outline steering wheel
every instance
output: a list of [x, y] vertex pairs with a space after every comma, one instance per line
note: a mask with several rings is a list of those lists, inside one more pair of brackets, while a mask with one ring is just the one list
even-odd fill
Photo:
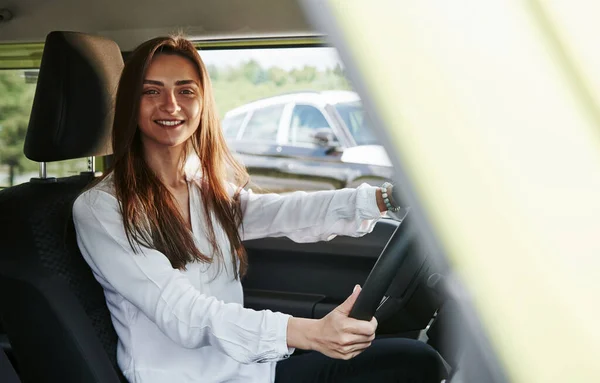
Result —
[[363, 320], [370, 321], [380, 305], [383, 297], [396, 275], [399, 268], [408, 255], [412, 244], [416, 237], [416, 231], [411, 219], [409, 219], [410, 214], [407, 214], [392, 235], [383, 250], [365, 282], [359, 295], [348, 317]]

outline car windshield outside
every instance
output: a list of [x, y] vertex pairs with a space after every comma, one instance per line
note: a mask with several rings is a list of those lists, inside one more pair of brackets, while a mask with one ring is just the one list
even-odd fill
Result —
[[340, 103], [334, 106], [340, 115], [357, 145], [369, 145], [378, 144], [378, 141], [371, 128], [366, 121], [363, 108], [361, 102], [350, 102], [346, 103]]

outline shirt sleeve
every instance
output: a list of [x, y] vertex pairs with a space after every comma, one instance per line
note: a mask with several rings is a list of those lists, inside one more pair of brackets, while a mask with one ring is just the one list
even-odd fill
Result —
[[337, 235], [359, 237], [372, 231], [376, 221], [383, 216], [376, 203], [376, 192], [377, 188], [363, 183], [356, 189], [349, 188], [331, 191], [305, 192], [299, 191], [284, 195], [272, 194], [256, 194], [251, 191], [242, 190], [240, 196], [243, 214], [243, 220], [240, 230], [242, 239], [247, 240], [261, 238], [286, 236], [297, 242], [313, 242], [323, 240], [331, 240]]
[[84, 257], [105, 289], [112, 289], [140, 310], [158, 326], [162, 332], [182, 347], [193, 348], [212, 346], [241, 363], [268, 362], [286, 358], [294, 350], [287, 347], [287, 326], [289, 315], [266, 310], [258, 311], [247, 309], [236, 303], [225, 303], [213, 297], [205, 295], [196, 289], [182, 272], [173, 268], [165, 255], [155, 250], [143, 247], [135, 254], [126, 237], [122, 222], [122, 218], [116, 198], [106, 192], [92, 189], [81, 195], [74, 204], [73, 215], [79, 246]]

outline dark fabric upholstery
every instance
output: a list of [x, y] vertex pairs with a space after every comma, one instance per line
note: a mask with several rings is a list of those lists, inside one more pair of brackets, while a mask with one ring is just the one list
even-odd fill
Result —
[[41, 63], [35, 97], [25, 142], [24, 152], [29, 159], [40, 162], [46, 162], [94, 156], [111, 154], [110, 137], [114, 112], [114, 103], [119, 77], [123, 67], [123, 59], [119, 48], [113, 41], [101, 37], [72, 32], [52, 32], [47, 37]]
[[4, 351], [0, 350], [0, 382], [5, 383], [19, 383], [20, 381], [8, 358], [4, 352]]
[[0, 191], [0, 205], [3, 213], [0, 219], [0, 227], [3, 234], [2, 244], [3, 254], [0, 262], [29, 263], [42, 268], [51, 275], [62, 280], [70, 289], [85, 310], [112, 360], [116, 360], [116, 335], [112, 326], [102, 289], [95, 279], [77, 247], [71, 215], [72, 204], [80, 192], [93, 179], [89, 176], [75, 176], [48, 183], [31, 183], [17, 186]]
[[[103, 365], [102, 358], [106, 359], [103, 368], [108, 369], [116, 376], [116, 351], [117, 337], [112, 325], [101, 286], [96, 281], [80, 253], [76, 243], [71, 211], [74, 199], [92, 179], [89, 175], [60, 178], [56, 182], [28, 183], [0, 191], [0, 230], [3, 234], [0, 243], [0, 295], [2, 302], [2, 318], [18, 361], [26, 373], [35, 374], [43, 370], [39, 365], [41, 358], [52, 362], [48, 367], [65, 368], [51, 356], [45, 355], [54, 348], [63, 360], [71, 351], [69, 366], [73, 361], [83, 358], [80, 362], [85, 365], [87, 357], [93, 356], [94, 365]], [[55, 337], [54, 341], [45, 345], [37, 336], [47, 339]], [[62, 339], [56, 334], [63, 334], [68, 339]], [[26, 366], [37, 366], [33, 370]]]

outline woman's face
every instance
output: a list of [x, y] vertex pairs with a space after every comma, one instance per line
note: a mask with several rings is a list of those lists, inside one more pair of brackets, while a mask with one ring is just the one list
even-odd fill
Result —
[[188, 59], [178, 55], [160, 54], [153, 58], [145, 76], [141, 98], [138, 121], [143, 144], [146, 149], [175, 147], [185, 143], [188, 139], [199, 127], [202, 108], [201, 82], [195, 65]]

